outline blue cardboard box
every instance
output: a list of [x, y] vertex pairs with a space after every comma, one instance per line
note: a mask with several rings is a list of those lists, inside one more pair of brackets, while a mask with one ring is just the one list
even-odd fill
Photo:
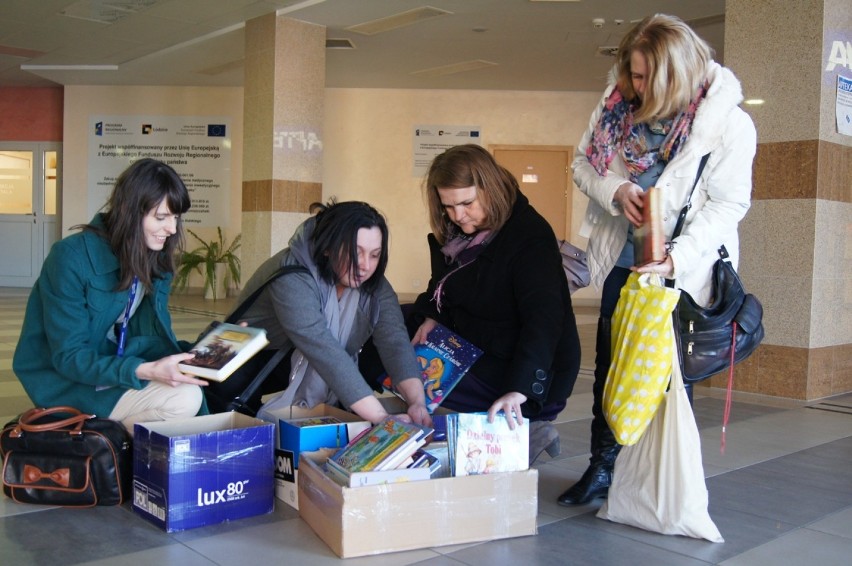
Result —
[[[268, 416], [275, 417], [278, 428], [278, 443], [275, 453], [275, 496], [298, 510], [298, 500], [297, 479], [300, 453], [325, 448], [338, 448], [343, 446], [363, 430], [370, 428], [371, 424], [352, 413], [325, 404], [321, 404], [311, 409], [295, 407], [270, 412]], [[313, 424], [305, 426], [304, 419], [319, 419], [323, 417], [333, 417], [341, 422], [332, 424]]]
[[169, 533], [272, 512], [274, 505], [273, 454], [275, 426], [264, 421], [233, 412], [172, 421], [141, 423], [135, 424], [134, 443], [133, 511]]

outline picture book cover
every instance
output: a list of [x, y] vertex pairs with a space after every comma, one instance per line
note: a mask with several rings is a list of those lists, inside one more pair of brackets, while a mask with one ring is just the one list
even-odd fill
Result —
[[[415, 351], [421, 370], [421, 377], [423, 381], [427, 410], [432, 414], [482, 354], [482, 350], [439, 323], [428, 335], [427, 342], [415, 345]], [[393, 392], [390, 376], [386, 376], [383, 382], [384, 388]]]
[[333, 455], [330, 459], [329, 465], [338, 467], [348, 473], [375, 470], [393, 469], [409, 458], [418, 448], [424, 444], [432, 429], [403, 421], [391, 416], [359, 435]]
[[265, 329], [246, 327], [222, 322], [214, 321], [190, 351], [195, 357], [180, 363], [178, 367], [183, 372], [216, 381], [223, 381], [228, 377], [239, 367], [268, 344]]
[[452, 476], [461, 476], [519, 471], [529, 469], [529, 420], [524, 418], [523, 424], [511, 430], [502, 412], [497, 414], [493, 423], [488, 423], [487, 413], [463, 413], [448, 415], [448, 446], [451, 459]]
[[634, 228], [633, 236], [634, 250], [634, 265], [640, 266], [665, 260], [665, 237], [662, 217], [660, 189], [652, 186], [647, 189], [644, 200], [643, 215], [643, 222], [642, 226]]

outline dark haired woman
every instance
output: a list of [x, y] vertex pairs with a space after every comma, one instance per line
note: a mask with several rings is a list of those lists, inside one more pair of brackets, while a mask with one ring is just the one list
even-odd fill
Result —
[[341, 404], [374, 424], [389, 415], [358, 370], [358, 353], [371, 336], [397, 390], [407, 399], [407, 416], [417, 424], [430, 424], [419, 367], [409, 340], [396, 294], [384, 275], [388, 259], [388, 231], [385, 219], [376, 209], [363, 202], [332, 202], [327, 205], [316, 203], [310, 209], [318, 213], [300, 225], [285, 248], [263, 263], [245, 285], [240, 302], [252, 294], [282, 266], [300, 266], [304, 269], [288, 273], [268, 284], [241, 318], [247, 325], [266, 329], [270, 344], [267, 351], [256, 356], [259, 360], [244, 366], [224, 382], [213, 385], [207, 392], [212, 410], [220, 410], [242, 391], [257, 371], [259, 361], [268, 360], [270, 350], [292, 351], [288, 363], [281, 363], [248, 405], [257, 411], [261, 394], [284, 390], [279, 396], [269, 399], [260, 414], [274, 406], [314, 406], [319, 403]]
[[178, 371], [177, 363], [192, 357], [185, 342], [179, 343], [173, 332], [167, 307], [175, 255], [184, 242], [181, 215], [191, 207], [187, 189], [173, 168], [150, 158], [134, 162], [119, 177], [103, 212], [97, 214], [89, 225], [76, 226], [82, 231], [59, 241], [52, 247], [29, 297], [20, 338], [13, 358], [13, 369], [33, 403], [38, 407], [67, 406], [122, 422], [132, 435], [134, 423], [195, 416], [204, 405], [200, 386], [207, 383]]
[[418, 325], [413, 342], [423, 341], [430, 330], [439, 322], [482, 349], [484, 353], [442, 403], [444, 407], [461, 412], [487, 411], [491, 419], [502, 409], [513, 429], [522, 416], [530, 419], [530, 465], [545, 449], [553, 457], [560, 452], [559, 434], [551, 423], [565, 406], [579, 371], [580, 343], [568, 288], [554, 231], [520, 191], [516, 179], [483, 148], [474, 144], [450, 148], [432, 160], [425, 186], [431, 233], [428, 237], [432, 270], [427, 290], [415, 302], [411, 322]]

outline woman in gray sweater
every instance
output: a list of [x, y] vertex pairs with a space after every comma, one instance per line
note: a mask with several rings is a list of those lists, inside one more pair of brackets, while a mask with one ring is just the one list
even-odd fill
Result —
[[376, 209], [363, 202], [332, 202], [327, 205], [316, 203], [310, 209], [318, 212], [297, 229], [287, 247], [262, 264], [246, 284], [240, 302], [249, 296], [283, 266], [300, 266], [268, 284], [241, 318], [250, 326], [264, 328], [270, 343], [266, 352], [258, 355], [224, 382], [211, 385], [207, 392], [211, 409], [216, 412], [240, 393], [276, 349], [291, 352], [266, 381], [248, 405], [256, 410], [262, 394], [285, 390], [280, 395], [267, 401], [267, 405], [311, 407], [319, 403], [340, 404], [372, 423], [381, 421], [387, 413], [359, 371], [357, 359], [359, 351], [371, 337], [397, 389], [408, 403], [407, 414], [414, 423], [429, 425], [431, 420], [425, 406], [420, 370], [405, 326], [396, 294], [384, 275], [388, 259], [388, 231], [385, 219]]

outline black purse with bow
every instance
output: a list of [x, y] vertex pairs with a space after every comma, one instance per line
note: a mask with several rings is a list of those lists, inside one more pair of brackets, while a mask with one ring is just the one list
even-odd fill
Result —
[[0, 434], [0, 453], [3, 465], [2, 478], [4, 494], [18, 502], [74, 507], [88, 507], [98, 505], [118, 505], [127, 497], [131, 475], [131, 438], [122, 423], [85, 414], [71, 407], [55, 407], [47, 409], [35, 408], [27, 411], [6, 425]]

